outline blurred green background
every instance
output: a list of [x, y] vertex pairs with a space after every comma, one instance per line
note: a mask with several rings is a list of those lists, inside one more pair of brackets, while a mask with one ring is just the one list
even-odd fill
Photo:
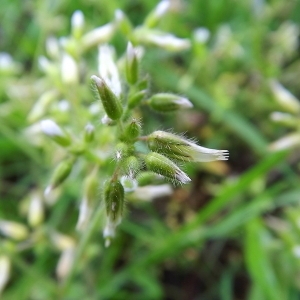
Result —
[[[174, 132], [186, 132], [187, 136], [196, 138], [201, 144], [211, 148], [229, 149], [230, 161], [190, 164], [184, 168], [192, 178], [192, 184], [174, 189], [173, 195], [148, 202], [138, 201], [128, 203], [127, 213], [111, 246], [104, 249], [100, 228], [88, 237], [88, 244], [79, 254], [71, 275], [63, 282], [57, 279], [55, 271], [61, 251], [51, 245], [50, 241], [35, 234], [33, 246], [28, 246], [25, 242], [17, 243], [0, 234], [0, 254], [8, 257], [11, 263], [8, 281], [0, 298], [5, 300], [24, 299], [175, 299], [228, 300], [239, 299], [262, 300], [300, 300], [300, 187], [299, 183], [300, 161], [300, 108], [299, 100], [300, 94], [300, 49], [299, 44], [300, 2], [280, 0], [195, 0], [187, 1], [173, 0], [173, 10], [159, 22], [159, 28], [192, 41], [192, 49], [181, 52], [172, 53], [153, 47], [146, 47], [142, 65], [144, 72], [150, 74], [152, 91], [168, 91], [185, 95], [194, 103], [194, 110], [165, 117], [157, 114], [144, 119], [145, 131], [174, 128]], [[69, 36], [71, 15], [78, 9], [83, 12], [88, 30], [112, 21], [116, 9], [121, 9], [135, 26], [139, 25], [156, 5], [156, 1], [47, 0], [41, 1], [1, 0], [0, 19], [0, 51], [9, 53], [13, 60], [8, 69], [1, 59], [0, 70], [0, 218], [26, 224], [25, 204], [27, 195], [37, 187], [44, 188], [51, 171], [51, 154], [38, 147], [24, 133], [29, 124], [27, 116], [45, 86], [37, 59], [45, 53], [45, 43], [49, 36]], [[80, 189], [77, 185], [85, 175], [79, 172], [65, 185], [59, 200], [47, 209], [42, 230], [57, 230], [84, 244], [84, 239], [75, 230]], [[294, 95], [292, 109], [274, 86], [274, 80]], [[124, 51], [127, 41], [117, 32], [111, 41], [120, 56]], [[95, 70], [96, 48], [84, 54], [87, 69]], [[209, 30], [209, 37], [203, 40], [203, 30], [196, 32], [201, 26]]]

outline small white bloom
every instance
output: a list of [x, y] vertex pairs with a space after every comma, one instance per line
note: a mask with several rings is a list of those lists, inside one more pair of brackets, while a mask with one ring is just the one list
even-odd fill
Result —
[[10, 275], [11, 263], [9, 258], [5, 255], [1, 255], [0, 258], [0, 296], [1, 294], [1, 293], [4, 289], [9, 279]]
[[73, 57], [66, 53], [64, 53], [62, 57], [61, 68], [61, 76], [63, 83], [70, 84], [74, 84], [78, 82], [79, 80], [79, 75], [78, 66], [76, 62]]
[[218, 150], [202, 147], [190, 142], [188, 142], [190, 145], [190, 155], [193, 161], [206, 162], [208, 162], [218, 160], [228, 160], [229, 154], [228, 150]]
[[138, 184], [137, 183], [136, 179], [131, 178], [128, 176], [122, 176], [120, 180], [120, 181], [122, 184], [124, 188], [124, 191], [127, 193], [132, 192], [136, 189]]
[[59, 136], [63, 137], [64, 135], [63, 131], [62, 130], [53, 120], [47, 119], [46, 120], [42, 120], [40, 123], [41, 128], [42, 132], [49, 136]]
[[84, 16], [81, 10], [76, 10], [73, 14], [71, 18], [71, 25], [73, 29], [74, 30], [79, 29], [77, 30], [82, 30], [82, 29], [84, 25]]
[[270, 150], [276, 151], [294, 148], [294, 147], [298, 146], [299, 148], [300, 144], [300, 134], [298, 133], [293, 133], [288, 135], [287, 135], [272, 143], [269, 147]]
[[101, 44], [108, 42], [112, 36], [115, 30], [115, 25], [111, 23], [109, 23], [105, 25], [97, 28], [85, 34], [82, 38], [82, 45], [85, 49]]
[[148, 185], [143, 187], [139, 187], [135, 190], [131, 196], [133, 198], [139, 200], [146, 201], [150, 201], [156, 198], [161, 197], [168, 196], [172, 194], [173, 192], [172, 186], [168, 184], [164, 184], [162, 185]]
[[201, 44], [203, 44], [207, 42], [210, 36], [210, 32], [207, 28], [201, 27], [197, 28], [194, 32], [194, 35], [195, 41]]
[[171, 34], [164, 34], [160, 33], [158, 34], [155, 32], [149, 32], [149, 33], [145, 35], [145, 39], [149, 42], [155, 45], [170, 51], [179, 51], [189, 49], [191, 45], [191, 43], [189, 39], [185, 39], [179, 38]]
[[46, 49], [47, 53], [51, 58], [58, 59], [60, 55], [60, 49], [58, 40], [54, 37], [52, 36], [48, 38], [47, 37], [46, 44]]
[[6, 236], [16, 240], [23, 240], [27, 238], [29, 234], [27, 227], [22, 224], [12, 221], [0, 220], [0, 232]]
[[30, 203], [28, 213], [28, 222], [30, 226], [35, 227], [40, 224], [41, 224], [44, 218], [44, 212], [43, 205], [41, 197], [37, 194], [35, 194], [37, 193], [33, 194], [30, 200]]
[[56, 274], [59, 279], [62, 280], [66, 278], [72, 268], [73, 263], [74, 265], [75, 252], [75, 248], [71, 247], [66, 249], [62, 252], [57, 265], [56, 268]]
[[167, 13], [171, 6], [170, 0], [163, 0], [159, 2], [154, 11], [154, 15], [155, 14], [157, 18], [160, 18]]
[[92, 214], [92, 210], [88, 203], [87, 199], [83, 199], [80, 205], [79, 211], [79, 215], [78, 220], [76, 227], [77, 230], [81, 231], [85, 229], [89, 221]]
[[98, 58], [98, 70], [99, 74], [116, 96], [119, 97], [121, 93], [122, 89], [121, 88], [121, 83], [117, 66], [114, 60], [115, 55], [115, 51], [113, 47], [108, 45], [104, 45], [99, 47]]
[[272, 90], [274, 96], [277, 101], [283, 108], [292, 113], [299, 113], [300, 111], [300, 103], [298, 99], [289, 91], [281, 85], [278, 81], [274, 80], [270, 80], [270, 84], [271, 92]]
[[180, 183], [185, 184], [191, 181], [191, 180], [188, 176], [188, 175], [178, 168], [178, 170], [176, 170], [175, 175], [175, 179], [179, 181]]

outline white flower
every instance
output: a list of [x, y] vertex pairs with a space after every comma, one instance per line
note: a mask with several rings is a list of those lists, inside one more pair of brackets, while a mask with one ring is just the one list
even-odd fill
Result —
[[5, 255], [1, 255], [0, 258], [0, 295], [8, 281], [10, 276], [11, 263], [9, 258]]
[[184, 138], [171, 133], [166, 132], [162, 131], [155, 131], [147, 137], [148, 144], [150, 149], [157, 152], [161, 153], [171, 158], [184, 161], [208, 162], [218, 160], [227, 160], [229, 155], [228, 150], [219, 150], [207, 148], [198, 145]]
[[298, 99], [289, 91], [278, 82], [279, 81], [274, 80], [270, 80], [270, 87], [276, 100], [283, 108], [292, 113], [299, 113], [300, 111], [300, 103]]
[[69, 84], [73, 84], [78, 82], [79, 80], [79, 75], [78, 66], [76, 62], [73, 57], [66, 53], [64, 53], [62, 57], [61, 68], [61, 75], [63, 83]]
[[165, 184], [161, 185], [149, 185], [142, 187], [138, 187], [131, 196], [133, 198], [139, 200], [146, 201], [150, 201], [156, 198], [171, 195], [173, 192], [172, 186], [168, 184]]
[[64, 136], [64, 134], [62, 130], [53, 120], [47, 119], [46, 120], [42, 120], [40, 123], [41, 129], [43, 132], [44, 133], [49, 136]]
[[109, 41], [113, 34], [115, 30], [115, 25], [111, 23], [107, 23], [109, 24], [104, 25], [93, 30], [85, 34], [82, 38], [82, 45], [84, 49], [90, 48], [90, 47], [105, 43]]
[[104, 45], [99, 47], [98, 58], [98, 70], [99, 74], [104, 80], [108, 86], [113, 92], [117, 97], [119, 97], [121, 93], [121, 83], [117, 66], [114, 60], [115, 52], [114, 48], [108, 45]]

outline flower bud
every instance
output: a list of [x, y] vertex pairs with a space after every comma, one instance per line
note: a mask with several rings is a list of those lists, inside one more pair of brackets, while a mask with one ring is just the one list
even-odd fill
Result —
[[140, 91], [139, 91], [129, 96], [128, 104], [128, 108], [132, 109], [133, 108], [139, 105], [144, 98], [147, 92], [147, 90], [142, 90]]
[[131, 155], [134, 149], [133, 147], [126, 145], [128, 144], [122, 143], [118, 143], [116, 146], [116, 152], [115, 156], [117, 161], [123, 160], [125, 158]]
[[104, 125], [111, 126], [113, 126], [117, 124], [116, 121], [115, 121], [110, 118], [105, 114], [101, 119], [101, 123]]
[[90, 78], [94, 83], [96, 86], [101, 100], [104, 108], [109, 118], [113, 120], [115, 120], [119, 119], [122, 115], [123, 109], [120, 101], [112, 91], [107, 85], [103, 79], [94, 75]]
[[76, 10], [73, 14], [71, 18], [72, 35], [77, 39], [81, 38], [83, 32], [84, 24], [84, 16], [81, 10]]
[[298, 118], [293, 115], [288, 113], [278, 112], [273, 112], [270, 117], [274, 122], [287, 126], [291, 127], [295, 127], [300, 125], [300, 121], [299, 118]]
[[286, 110], [292, 113], [299, 113], [300, 111], [300, 103], [298, 99], [289, 91], [281, 85], [278, 81], [274, 80], [270, 80], [270, 87], [277, 102]]
[[52, 36], [48, 38], [47, 37], [46, 44], [46, 51], [49, 56], [53, 59], [59, 59], [60, 55], [60, 52], [58, 40], [54, 37]]
[[156, 27], [158, 23], [162, 18], [169, 10], [171, 6], [171, 1], [169, 0], [161, 0], [151, 13], [147, 16], [145, 21], [144, 24], [146, 27], [151, 28]]
[[42, 223], [44, 218], [44, 210], [42, 200], [39, 194], [35, 193], [31, 196], [28, 213], [28, 224], [32, 227], [36, 227]]
[[121, 221], [124, 209], [124, 189], [121, 183], [117, 180], [118, 181], [109, 181], [105, 184], [104, 191], [104, 195], [106, 210], [107, 215], [110, 220], [117, 225]]
[[174, 163], [171, 160], [164, 156], [158, 153], [152, 152], [145, 156], [145, 162], [147, 169], [174, 181], [183, 184], [185, 184], [192, 180]]
[[95, 134], [95, 130], [94, 126], [90, 123], [89, 123], [85, 126], [84, 137], [85, 141], [88, 143], [92, 142], [94, 139]]
[[164, 184], [162, 185], [149, 185], [141, 187], [139, 187], [129, 196], [133, 199], [145, 201], [150, 201], [154, 199], [159, 197], [163, 197], [172, 195], [173, 191], [172, 187], [168, 184]]
[[118, 9], [115, 12], [115, 19], [117, 23], [119, 28], [124, 35], [128, 37], [131, 33], [133, 29], [133, 27], [130, 21], [127, 16], [126, 16], [122, 10]]
[[69, 175], [71, 171], [75, 161], [75, 158], [72, 157], [72, 158], [62, 161], [56, 168], [50, 180], [50, 182], [46, 189], [45, 190], [45, 195], [48, 195], [53, 189], [57, 187], [64, 182]]
[[189, 39], [185, 39], [179, 38], [171, 34], [159, 31], [160, 30], [145, 30], [145, 28], [141, 28], [141, 29], [135, 31], [136, 37], [137, 40], [141, 43], [145, 43], [157, 46], [169, 51], [173, 51], [173, 52], [185, 50], [190, 48], [191, 44], [190, 40]]
[[49, 119], [45, 119], [47, 120], [43, 120], [40, 122], [41, 128], [41, 130], [48, 136], [60, 145], [65, 147], [70, 145], [71, 144], [71, 140], [67, 133], [62, 130], [55, 122]]
[[133, 119], [130, 123], [125, 126], [127, 127], [125, 127], [121, 137], [123, 141], [133, 142], [138, 138], [141, 132], [141, 126], [140, 122], [136, 119]]
[[27, 238], [29, 234], [27, 227], [22, 224], [16, 222], [3, 220], [0, 220], [0, 232], [6, 236], [7, 236], [15, 240], [23, 240]]
[[125, 158], [123, 162], [122, 163], [122, 169], [123, 171], [128, 177], [133, 178], [134, 178], [140, 169], [140, 163], [138, 159], [134, 156], [130, 156], [126, 158]]
[[136, 179], [131, 178], [133, 177], [126, 176], [122, 176], [120, 180], [122, 185], [123, 185], [124, 189], [124, 190], [126, 193], [133, 192], [137, 187], [137, 183]]
[[129, 83], [133, 85], [134, 84], [138, 81], [138, 71], [139, 73], [138, 66], [138, 60], [137, 56], [136, 51], [130, 42], [129, 42], [127, 46], [126, 59], [125, 69], [126, 73], [126, 78]]
[[156, 131], [149, 135], [147, 140], [149, 148], [153, 151], [159, 152], [173, 159], [184, 161], [193, 161], [206, 162], [218, 160], [228, 160], [228, 150], [218, 150], [202, 147], [186, 139], [171, 133], [166, 132], [162, 131]]
[[75, 253], [75, 248], [68, 248], [64, 250], [63, 250], [60, 257], [56, 267], [56, 274], [59, 279], [59, 280], [63, 280], [67, 277], [71, 270], [74, 263]]
[[67, 235], [57, 232], [53, 231], [55, 232], [51, 232], [50, 237], [52, 243], [58, 250], [63, 251], [67, 249], [74, 248], [76, 244], [75, 240], [71, 237]]
[[119, 98], [122, 92], [121, 80], [120, 79], [118, 67], [115, 60], [115, 51], [114, 47], [106, 44], [99, 47], [98, 56], [98, 71], [100, 76], [99, 77], [103, 79], [111, 91], [115, 94], [117, 98]]
[[154, 95], [147, 101], [147, 102], [151, 108], [159, 112], [170, 112], [175, 111], [180, 109], [184, 109], [193, 107], [193, 104], [187, 99], [183, 97], [177, 95], [166, 93], [159, 93]]
[[84, 35], [81, 40], [81, 44], [83, 48], [83, 50], [87, 50], [87, 49], [100, 44], [103, 44], [109, 41], [113, 35], [115, 31], [115, 25], [113, 24], [109, 23], [101, 27], [96, 28], [89, 32]]
[[63, 83], [68, 84], [75, 84], [79, 82], [79, 72], [77, 63], [72, 56], [66, 53], [64, 53], [62, 57], [61, 68], [61, 78]]
[[138, 183], [139, 188], [140, 187], [155, 183], [160, 179], [163, 178], [163, 177], [153, 172], [149, 171], [145, 171], [140, 173], [139, 173], [136, 178], [136, 179]]
[[35, 103], [30, 112], [28, 116], [28, 121], [32, 123], [35, 122], [44, 116], [50, 104], [56, 99], [57, 95], [58, 95], [56, 90], [51, 90], [44, 92]]
[[81, 230], [85, 229], [89, 221], [93, 211], [94, 205], [95, 202], [97, 198], [98, 186], [98, 180], [96, 172], [94, 170], [85, 180], [83, 186], [83, 197], [79, 210], [79, 216], [78, 221], [76, 227], [77, 230]]
[[300, 135], [297, 131], [297, 133], [293, 133], [285, 136], [274, 142], [269, 145], [269, 149], [272, 151], [277, 151], [295, 148], [300, 146]]
[[9, 257], [6, 255], [0, 255], [0, 296], [6, 285], [9, 280], [10, 276], [11, 264]]

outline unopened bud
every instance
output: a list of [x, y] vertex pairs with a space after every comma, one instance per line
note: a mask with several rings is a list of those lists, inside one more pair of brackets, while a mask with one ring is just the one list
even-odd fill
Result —
[[124, 190], [126, 193], [133, 192], [137, 187], [137, 183], [136, 179], [131, 178], [133, 177], [126, 176], [122, 176], [120, 180], [122, 185], [123, 185], [124, 189]]
[[46, 189], [45, 190], [45, 195], [48, 195], [53, 189], [57, 187], [65, 181], [69, 175], [71, 171], [75, 161], [75, 160], [72, 156], [72, 158], [62, 161], [56, 168], [50, 180], [50, 182]]
[[119, 9], [115, 11], [115, 19], [118, 25], [118, 26], [123, 34], [128, 37], [131, 33], [133, 29], [133, 27], [130, 21], [126, 15], [125, 16], [124, 12]]
[[82, 12], [83, 11], [78, 10], [74, 12], [71, 18], [72, 35], [77, 39], [78, 39], [82, 36], [84, 25], [84, 16]]
[[52, 244], [58, 249], [58, 250], [63, 251], [67, 249], [74, 248], [76, 244], [75, 240], [71, 237], [66, 235], [59, 232], [51, 232], [50, 236]]
[[41, 224], [44, 218], [44, 210], [42, 200], [39, 194], [36, 193], [31, 196], [28, 213], [28, 221], [29, 225], [33, 227], [37, 227], [40, 223]]
[[11, 238], [15, 240], [23, 240], [27, 238], [29, 234], [27, 227], [22, 224], [16, 222], [3, 220], [0, 220], [0, 232], [6, 236]]
[[72, 56], [66, 53], [64, 53], [62, 57], [61, 68], [61, 74], [62, 82], [66, 84], [74, 84], [78, 83], [79, 79], [79, 72], [77, 63]]
[[123, 160], [125, 158], [131, 155], [133, 151], [132, 152], [133, 148], [132, 147], [127, 145], [128, 144], [122, 143], [118, 143], [116, 146], [116, 152], [115, 156], [117, 161]]
[[134, 156], [132, 155], [128, 157], [124, 159], [124, 160], [122, 163], [122, 169], [123, 171], [128, 177], [133, 178], [134, 178], [140, 169], [140, 161]]
[[83, 195], [83, 199], [80, 205], [79, 212], [79, 216], [78, 221], [76, 227], [77, 230], [81, 230], [85, 229], [89, 221], [92, 214], [94, 208], [94, 204], [97, 198], [98, 186], [98, 179], [96, 175], [96, 171], [94, 171], [85, 179], [83, 187], [84, 190]]
[[300, 121], [299, 118], [298, 118], [293, 115], [288, 113], [278, 112], [273, 112], [271, 115], [271, 119], [275, 122], [283, 125], [291, 127], [295, 127], [299, 125], [300, 125]]
[[62, 252], [57, 265], [56, 268], [56, 274], [59, 279], [59, 280], [63, 280], [67, 277], [71, 270], [74, 263], [75, 253], [75, 248], [67, 248]]
[[107, 85], [103, 79], [93, 75], [91, 78], [92, 82], [96, 85], [98, 92], [104, 108], [109, 118], [113, 120], [115, 120], [119, 119], [122, 115], [123, 109], [120, 101], [112, 91]]
[[10, 278], [11, 264], [9, 257], [5, 255], [0, 255], [0, 296]]
[[82, 46], [84, 50], [100, 44], [103, 44], [109, 41], [113, 35], [115, 30], [115, 25], [110, 23], [107, 24], [101, 27], [99, 27], [85, 34], [82, 38]]
[[115, 121], [110, 118], [105, 114], [101, 119], [101, 122], [103, 125], [112, 126], [116, 125], [116, 121]]
[[28, 121], [32, 123], [35, 122], [44, 116], [50, 104], [56, 99], [57, 95], [58, 95], [56, 90], [49, 90], [51, 91], [47, 91], [41, 95], [32, 108], [28, 116]]
[[153, 172], [149, 171], [143, 171], [145, 172], [141, 172], [137, 175], [136, 179], [138, 183], [139, 188], [140, 187], [155, 183], [159, 181], [159, 179], [163, 178], [163, 177]]
[[139, 42], [144, 43], [148, 43], [162, 48], [169, 51], [175, 51], [173, 52], [189, 49], [191, 45], [191, 43], [189, 39], [185, 39], [179, 38], [171, 34], [162, 32], [157, 30], [146, 30], [143, 28], [139, 29], [141, 30], [136, 31], [136, 37]]
[[90, 123], [89, 123], [85, 126], [84, 137], [85, 141], [88, 143], [92, 142], [94, 139], [95, 134], [95, 130], [94, 126]]
[[173, 191], [172, 187], [168, 184], [165, 184], [161, 185], [149, 185], [141, 187], [139, 187], [129, 196], [132, 198], [138, 200], [146, 201], [150, 201], [154, 199], [159, 197], [163, 197], [172, 195]]
[[292, 113], [299, 113], [300, 111], [300, 103], [298, 99], [289, 91], [284, 87], [277, 81], [275, 80], [271, 80], [270, 83], [270, 87], [276, 100], [280, 104], [282, 108]]
[[126, 63], [125, 67], [126, 73], [126, 78], [129, 83], [133, 85], [134, 84], [137, 82], [138, 78], [138, 71], [139, 73], [138, 66], [138, 60], [137, 56], [136, 51], [130, 42], [129, 42], [127, 46], [126, 59]]
[[276, 141], [271, 144], [270, 143], [269, 149], [273, 151], [277, 151], [291, 149], [300, 146], [300, 135], [297, 131], [297, 133], [293, 133], [285, 136]]
[[171, 160], [164, 156], [158, 153], [152, 152], [145, 156], [145, 162], [147, 169], [165, 177], [179, 183], [184, 184], [188, 183], [191, 180], [186, 173], [185, 173], [174, 163]]
[[62, 130], [53, 120], [48, 119], [46, 120], [42, 120], [40, 123], [42, 132], [48, 136], [60, 145], [65, 147], [70, 145], [71, 144], [71, 140], [67, 133]]
[[117, 180], [118, 181], [109, 181], [105, 184], [104, 191], [104, 196], [106, 209], [107, 217], [111, 219], [110, 220], [116, 224], [117, 224], [121, 221], [124, 209], [124, 189], [121, 183]]
[[169, 10], [171, 6], [171, 1], [169, 0], [163, 0], [158, 3], [158, 4], [154, 9], [152, 12], [150, 12], [145, 21], [144, 24], [146, 27], [151, 28], [155, 27], [162, 18]]
[[47, 37], [46, 44], [46, 49], [47, 53], [50, 57], [54, 59], [58, 59], [60, 56], [60, 52], [58, 40], [54, 37], [52, 36], [48, 38]]
[[143, 90], [139, 91], [131, 95], [130, 96], [128, 102], [128, 108], [132, 109], [133, 108], [139, 105], [144, 98], [147, 92], [147, 90]]
[[133, 119], [130, 123], [126, 125], [122, 134], [122, 140], [130, 142], [134, 142], [139, 136], [141, 132], [141, 126], [140, 122], [136, 119]]
[[151, 150], [164, 154], [173, 159], [184, 161], [193, 161], [206, 162], [218, 160], [228, 160], [228, 150], [218, 150], [202, 147], [184, 138], [171, 133], [166, 132], [162, 131], [156, 131], [148, 136], [148, 145]]
[[170, 112], [182, 109], [190, 108], [194, 105], [187, 99], [183, 97], [176, 95], [168, 93], [160, 93], [153, 95], [147, 102], [151, 108], [159, 112]]

